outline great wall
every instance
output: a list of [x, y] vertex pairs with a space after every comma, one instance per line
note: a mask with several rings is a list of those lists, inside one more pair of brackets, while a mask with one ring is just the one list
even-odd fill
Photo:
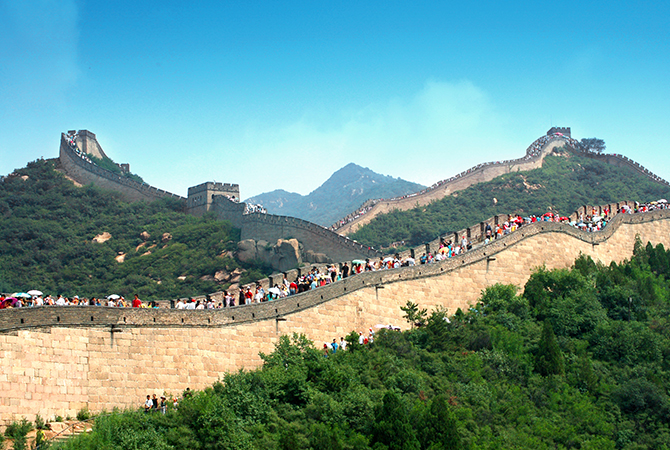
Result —
[[[139, 407], [146, 394], [179, 393], [186, 388], [201, 389], [218, 380], [226, 372], [258, 367], [261, 363], [259, 352], [270, 353], [281, 335], [299, 332], [318, 343], [348, 334], [352, 330], [365, 330], [378, 324], [406, 327], [400, 309], [409, 299], [424, 308], [445, 307], [451, 314], [458, 308], [466, 309], [475, 302], [485, 288], [496, 283], [512, 284], [522, 287], [534, 269], [544, 264], [548, 269], [568, 267], [582, 253], [605, 264], [630, 258], [636, 238], [656, 244], [670, 245], [670, 209], [640, 214], [618, 214], [602, 232], [587, 233], [561, 223], [539, 222], [453, 258], [431, 264], [358, 274], [323, 287], [275, 301], [218, 310], [133, 309], [98, 307], [43, 307], [3, 310], [0, 314], [0, 346], [3, 362], [0, 372], [0, 420], [3, 424], [22, 417], [34, 420], [36, 413], [46, 418], [72, 416], [84, 407], [92, 411]], [[127, 184], [129, 195], [174, 196], [166, 192]], [[480, 240], [485, 222], [458, 232], [466, 234], [474, 241]], [[407, 251], [413, 253], [434, 249], [438, 242]], [[622, 204], [598, 206], [616, 211]], [[296, 269], [287, 274], [294, 279], [303, 269]], [[275, 215], [273, 229], [284, 225]], [[226, 199], [224, 208], [240, 208]], [[593, 209], [586, 205], [574, 214]], [[294, 220], [290, 226], [294, 229], [302, 223]], [[497, 223], [500, 218], [495, 217], [486, 222]], [[221, 200], [214, 195], [213, 204]]]
[[[432, 202], [481, 182], [490, 181], [499, 176], [508, 173], [532, 170], [541, 167], [544, 158], [552, 152], [557, 147], [566, 146], [583, 156], [599, 160], [618, 167], [626, 167], [647, 177], [656, 182], [670, 186], [668, 182], [637, 163], [622, 155], [614, 154], [602, 154], [581, 150], [578, 142], [571, 138], [571, 131], [569, 127], [552, 127], [545, 136], [540, 137], [528, 147], [524, 156], [515, 160], [499, 161], [479, 164], [452, 177], [437, 183], [421, 192], [400, 198], [390, 199], [371, 199], [362, 204], [356, 211], [365, 211], [364, 215], [355, 213], [342, 219], [343, 225], [334, 225], [331, 229], [342, 235], [350, 235], [374, 219], [377, 215], [386, 213], [396, 210], [408, 210], [420, 206], [425, 206]], [[538, 144], [542, 145], [540, 151], [534, 151]]]

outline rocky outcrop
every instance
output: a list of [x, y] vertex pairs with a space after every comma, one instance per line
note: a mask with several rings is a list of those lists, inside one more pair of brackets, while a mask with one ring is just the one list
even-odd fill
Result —
[[94, 243], [103, 243], [107, 241], [112, 238], [112, 235], [108, 232], [103, 232], [92, 239], [93, 244]]
[[270, 266], [275, 270], [283, 272], [297, 267], [303, 262], [300, 243], [295, 239], [280, 239], [273, 245], [263, 240], [246, 239], [238, 243], [237, 257], [240, 261], [247, 262], [257, 261]]

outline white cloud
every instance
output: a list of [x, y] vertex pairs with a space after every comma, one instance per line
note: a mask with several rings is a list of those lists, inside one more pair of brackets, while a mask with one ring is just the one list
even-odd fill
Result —
[[259, 173], [251, 172], [247, 178], [229, 181], [240, 182], [243, 198], [278, 188], [306, 194], [320, 185], [335, 171], [350, 162], [369, 167], [374, 171], [426, 184], [430, 184], [480, 162], [499, 158], [495, 149], [504, 145], [505, 119], [498, 115], [493, 104], [486, 93], [469, 81], [450, 82], [428, 81], [419, 91], [410, 96], [393, 98], [382, 104], [372, 104], [362, 109], [334, 114], [329, 123], [315, 122], [312, 117], [306, 116], [301, 120], [282, 127], [246, 130], [242, 138], [233, 143], [227, 142], [227, 154], [233, 154], [235, 167], [259, 167]]

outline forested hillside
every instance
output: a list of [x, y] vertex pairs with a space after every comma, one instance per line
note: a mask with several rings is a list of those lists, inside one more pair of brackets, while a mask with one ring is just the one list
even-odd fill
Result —
[[[40, 160], [31, 163], [24, 169], [20, 169], [0, 183], [0, 293], [37, 289], [50, 294], [76, 295], [89, 297], [116, 294], [132, 298], [132, 294], [138, 293], [142, 299], [166, 299], [210, 293], [223, 289], [227, 284], [214, 281], [214, 274], [227, 275], [236, 269], [243, 270], [242, 281], [262, 278], [262, 269], [251, 266], [244, 267], [231, 256], [239, 239], [239, 232], [228, 223], [209, 217], [197, 218], [183, 213], [181, 203], [171, 198], [153, 202], [127, 203], [114, 193], [100, 190], [91, 186], [78, 188], [53, 169], [53, 162]], [[104, 233], [111, 235], [105, 242], [95, 243], [92, 239]]]
[[[94, 431], [57, 448], [74, 449], [397, 449], [670, 449], [670, 405], [667, 388], [670, 384], [670, 340], [669, 301], [670, 254], [663, 248], [637, 243], [633, 260], [601, 267], [586, 257], [579, 258], [571, 269], [547, 271], [542, 269], [533, 274], [519, 295], [514, 286], [496, 285], [484, 291], [479, 303], [469, 311], [459, 311], [446, 322], [443, 310], [427, 312], [410, 303], [404, 309], [410, 322], [422, 325], [405, 332], [379, 330], [373, 344], [359, 345], [356, 333], [349, 335], [347, 350], [327, 353], [298, 335], [282, 337], [273, 354], [263, 355], [264, 365], [260, 370], [227, 374], [214, 387], [181, 399], [177, 410], [170, 408], [166, 415], [131, 411], [98, 418]], [[322, 336], [328, 343], [334, 336]]]
[[396, 211], [379, 216], [350, 236], [363, 244], [381, 248], [389, 246], [393, 242], [404, 241], [409, 245], [414, 246], [432, 240], [445, 233], [456, 231], [472, 226], [497, 214], [541, 215], [550, 210], [565, 215], [570, 214], [583, 205], [597, 205], [625, 200], [650, 201], [669, 197], [670, 188], [657, 183], [629, 169], [616, 167], [602, 162], [559, 149], [556, 154], [545, 158], [542, 168], [530, 171], [506, 174], [486, 183], [480, 183], [425, 206], [406, 211]]

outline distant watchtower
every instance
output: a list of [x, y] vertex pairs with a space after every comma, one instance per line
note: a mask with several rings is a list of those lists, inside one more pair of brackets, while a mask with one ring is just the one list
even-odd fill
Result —
[[236, 202], [239, 202], [240, 197], [238, 184], [207, 182], [188, 189], [187, 207], [187, 211], [191, 214], [199, 216], [210, 210], [212, 206], [214, 196], [225, 196]]
[[547, 133], [548, 136], [559, 133], [567, 137], [571, 138], [571, 131], [570, 127], [552, 127]]

